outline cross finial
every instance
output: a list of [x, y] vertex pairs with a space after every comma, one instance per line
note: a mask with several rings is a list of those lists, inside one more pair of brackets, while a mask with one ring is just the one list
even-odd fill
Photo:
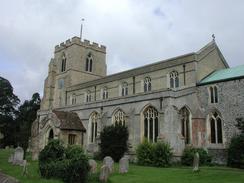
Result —
[[213, 33], [212, 36], [213, 41], [215, 41], [215, 35]]

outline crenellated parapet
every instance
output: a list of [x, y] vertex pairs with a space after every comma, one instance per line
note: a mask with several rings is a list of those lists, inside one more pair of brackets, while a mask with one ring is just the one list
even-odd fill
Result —
[[90, 41], [85, 39], [84, 41], [81, 41], [79, 37], [74, 37], [71, 39], [69, 39], [64, 42], [63, 42], [60, 44], [55, 46], [55, 52], [61, 51], [61, 50], [66, 48], [74, 44], [82, 46], [100, 51], [106, 53], [106, 46], [102, 45], [97, 44], [99, 43], [94, 42], [90, 42]]

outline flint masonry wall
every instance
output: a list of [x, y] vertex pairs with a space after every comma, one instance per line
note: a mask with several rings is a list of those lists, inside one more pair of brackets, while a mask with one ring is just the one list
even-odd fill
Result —
[[[198, 87], [198, 91], [199, 101], [201, 106], [204, 110], [203, 112], [206, 117], [206, 127], [209, 122], [207, 119], [208, 115], [212, 112], [215, 111], [219, 112], [222, 118], [223, 122], [222, 129], [223, 127], [223, 136], [224, 144], [210, 144], [210, 131], [208, 128], [206, 136], [207, 142], [206, 146], [209, 150], [210, 153], [216, 157], [215, 161], [218, 163], [225, 163], [227, 154], [225, 148], [227, 148], [230, 141], [233, 136], [239, 133], [238, 129], [235, 127], [236, 123], [236, 118], [240, 117], [244, 117], [244, 78], [240, 79], [236, 79], [229, 81], [222, 82], [205, 85]], [[215, 104], [210, 104], [209, 93], [209, 86], [217, 86], [218, 90], [218, 96], [219, 101]]]

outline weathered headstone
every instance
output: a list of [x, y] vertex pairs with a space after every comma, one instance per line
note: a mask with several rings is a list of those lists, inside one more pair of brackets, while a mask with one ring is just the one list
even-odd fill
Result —
[[119, 162], [119, 173], [123, 174], [128, 172], [129, 166], [129, 162], [128, 157], [122, 157]]
[[14, 154], [11, 154], [8, 160], [9, 163], [13, 163]]
[[113, 160], [110, 156], [106, 156], [103, 160], [103, 165], [105, 165], [109, 167], [110, 171], [111, 174], [113, 171], [114, 161]]
[[23, 162], [24, 155], [24, 151], [23, 148], [19, 147], [18, 146], [15, 150], [13, 158], [13, 162], [11, 162], [15, 165], [21, 165]]
[[194, 155], [193, 166], [193, 172], [198, 172], [199, 170], [199, 154], [197, 151]]
[[108, 180], [109, 175], [110, 173], [110, 169], [107, 165], [103, 165], [101, 168], [99, 179], [101, 182], [107, 182]]
[[91, 159], [88, 161], [90, 168], [91, 166], [90, 172], [92, 173], [96, 173], [97, 169], [97, 164], [95, 160]]

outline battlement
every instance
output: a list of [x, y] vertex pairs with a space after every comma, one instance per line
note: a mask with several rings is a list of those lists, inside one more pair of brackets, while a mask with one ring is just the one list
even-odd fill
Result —
[[84, 41], [81, 41], [79, 37], [74, 37], [71, 39], [69, 39], [64, 42], [63, 42], [60, 44], [55, 46], [55, 52], [57, 52], [74, 44], [75, 44], [86, 47], [100, 51], [105, 53], [106, 51], [106, 46], [102, 45], [97, 44], [99, 43], [94, 42], [90, 42], [90, 41], [85, 39]]

